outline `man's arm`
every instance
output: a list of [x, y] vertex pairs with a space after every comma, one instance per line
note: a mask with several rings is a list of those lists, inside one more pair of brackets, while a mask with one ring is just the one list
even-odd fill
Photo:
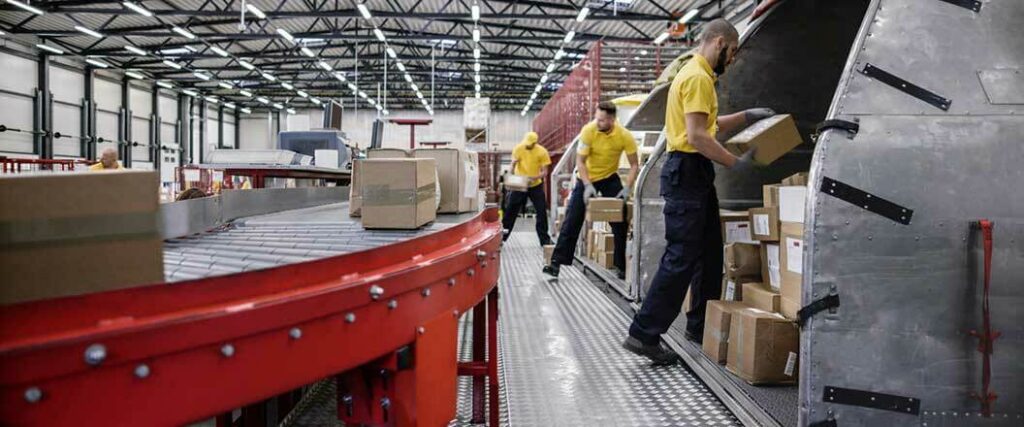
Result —
[[727, 167], [731, 167], [737, 162], [738, 158], [730, 153], [723, 147], [707, 132], [706, 128], [708, 115], [703, 113], [686, 113], [685, 118], [689, 141], [701, 154], [713, 161]]
[[515, 174], [516, 167], [519, 160], [518, 159], [514, 159], [511, 164], [509, 169], [510, 173]]
[[586, 168], [586, 163], [587, 155], [584, 155], [577, 153], [577, 169], [578, 175], [580, 179], [586, 185], [590, 185], [591, 183], [588, 172]]
[[639, 166], [638, 155], [636, 152], [631, 154], [627, 154], [627, 160], [630, 165], [630, 171], [627, 177], [627, 184], [626, 188], [631, 191], [638, 175], [639, 171]]
[[542, 165], [539, 171], [537, 176], [531, 177], [531, 180], [536, 179], [542, 179], [547, 175], [548, 169], [548, 165], [544, 165], [543, 167]]
[[720, 133], [726, 134], [730, 134], [734, 131], [746, 126], [748, 124], [746, 121], [745, 113], [743, 111], [723, 116], [719, 116], [717, 122]]

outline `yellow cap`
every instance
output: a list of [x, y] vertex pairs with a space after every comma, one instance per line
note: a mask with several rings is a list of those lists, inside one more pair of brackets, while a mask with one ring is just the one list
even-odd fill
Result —
[[527, 132], [524, 137], [523, 142], [527, 143], [528, 145], [532, 145], [537, 143], [538, 139], [538, 136], [536, 132]]

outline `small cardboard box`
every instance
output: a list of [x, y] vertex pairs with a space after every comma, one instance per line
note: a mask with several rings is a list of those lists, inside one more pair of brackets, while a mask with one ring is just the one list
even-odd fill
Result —
[[159, 229], [159, 173], [150, 171], [119, 170], [87, 173], [29, 173], [0, 176], [0, 271], [4, 277], [0, 281], [0, 305], [106, 291], [164, 282], [163, 243]]
[[796, 324], [777, 314], [754, 308], [740, 308], [732, 312], [730, 322], [730, 332], [727, 361], [727, 369], [749, 383], [756, 385], [761, 384], [793, 384], [797, 378], [798, 369], [797, 360], [799, 349], [799, 330]]
[[785, 114], [781, 114], [769, 118], [763, 119], [751, 125], [730, 139], [725, 144], [725, 149], [738, 156], [748, 151], [752, 146], [758, 150], [754, 156], [755, 162], [764, 165], [770, 164], [803, 142], [792, 116]]
[[374, 149], [369, 149], [366, 153], [367, 159], [403, 158], [411, 158], [412, 154], [411, 151], [405, 149], [391, 148], [378, 148]]
[[614, 198], [595, 197], [588, 201], [586, 211], [587, 219], [596, 222], [622, 222], [624, 215], [624, 203], [622, 199]]
[[543, 247], [543, 251], [544, 255], [545, 265], [550, 265], [555, 245], [544, 245]]
[[735, 301], [725, 301], [713, 300], [708, 302], [706, 307], [705, 326], [702, 345], [703, 350], [708, 357], [713, 361], [720, 364], [725, 364], [727, 360], [730, 327], [731, 325], [731, 316], [734, 310], [746, 307], [743, 303]]
[[781, 250], [780, 246], [778, 242], [766, 242], [761, 245], [760, 251], [762, 275], [763, 283], [769, 285], [775, 292], [780, 292], [781, 284], [782, 281], [780, 268]]
[[779, 241], [779, 234], [780, 222], [778, 216], [778, 207], [762, 207], [760, 208], [753, 208], [749, 210], [749, 217], [752, 228], [752, 237], [758, 241], [764, 242]]
[[362, 215], [363, 227], [369, 229], [415, 229], [436, 219], [435, 193], [436, 187], [436, 161], [432, 159], [395, 159], [383, 159], [363, 160], [361, 166], [361, 190], [363, 198]]
[[749, 216], [746, 211], [731, 211], [721, 210], [720, 217], [723, 240], [725, 244], [737, 242], [750, 243], [756, 243], [752, 236]]
[[528, 177], [520, 175], [507, 174], [504, 179], [504, 186], [506, 190], [513, 191], [520, 191], [524, 192], [529, 190], [529, 185], [530, 181]]
[[780, 184], [769, 184], [767, 185], [763, 185], [762, 189], [763, 201], [763, 207], [778, 207], [779, 199], [779, 190]]
[[748, 282], [743, 285], [743, 294], [742, 301], [749, 306], [755, 308], [776, 313], [779, 311], [780, 299], [779, 293], [773, 291], [767, 286], [759, 282]]
[[730, 243], [725, 245], [725, 265], [727, 276], [732, 277], [749, 277], [760, 278], [761, 271], [760, 258], [760, 250], [759, 245], [746, 243]]
[[415, 149], [412, 154], [414, 158], [433, 158], [437, 163], [437, 171], [441, 193], [440, 201], [437, 213], [455, 213], [475, 211], [478, 205], [479, 178], [477, 153], [450, 148], [439, 148], [437, 149]]
[[799, 172], [788, 177], [782, 180], [781, 183], [784, 186], [805, 186], [808, 184], [808, 180], [809, 174], [806, 172]]
[[783, 222], [781, 229], [782, 240], [780, 242], [781, 253], [780, 260], [780, 276], [781, 280], [780, 289], [781, 298], [789, 301], [784, 304], [780, 304], [781, 314], [790, 319], [796, 319], [797, 312], [802, 305], [801, 303], [803, 246], [803, 225], [796, 223], [787, 223]]
[[612, 252], [614, 249], [614, 234], [608, 233], [601, 233], [595, 236], [595, 241], [596, 251], [601, 252]]
[[602, 252], [598, 251], [597, 254], [596, 260], [599, 265], [606, 269], [611, 269], [615, 267], [614, 262], [614, 253], [609, 251], [610, 252]]
[[720, 296], [720, 300], [729, 301], [742, 301], [743, 297], [743, 284], [750, 282], [757, 282], [759, 278], [743, 277], [739, 277], [735, 278], [726, 276], [723, 278], [722, 291]]
[[802, 224], [804, 221], [804, 214], [806, 199], [807, 187], [803, 186], [783, 186], [779, 188], [779, 221], [783, 222], [798, 223]]

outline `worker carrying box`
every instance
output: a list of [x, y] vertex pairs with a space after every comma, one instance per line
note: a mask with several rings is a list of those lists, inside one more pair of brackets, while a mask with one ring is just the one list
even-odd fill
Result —
[[512, 174], [507, 175], [504, 182], [505, 188], [509, 191], [505, 203], [502, 221], [503, 231], [503, 239], [508, 240], [520, 212], [525, 207], [528, 200], [532, 203], [536, 212], [536, 219], [535, 228], [541, 246], [552, 244], [548, 228], [548, 219], [546, 195], [543, 189], [544, 178], [547, 174], [551, 160], [548, 151], [542, 146], [538, 144], [538, 135], [534, 132], [528, 132], [523, 139], [512, 151]]

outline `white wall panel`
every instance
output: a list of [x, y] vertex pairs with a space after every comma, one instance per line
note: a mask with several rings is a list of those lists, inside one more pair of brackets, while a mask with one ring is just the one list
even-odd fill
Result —
[[120, 86], [118, 83], [97, 77], [94, 80], [94, 98], [98, 108], [115, 112], [119, 110], [121, 106], [121, 97]]
[[50, 90], [53, 94], [54, 100], [80, 105], [81, 101], [84, 96], [84, 76], [82, 71], [76, 70], [69, 70], [64, 68], [50, 65]]
[[11, 91], [31, 96], [37, 86], [37, 63], [35, 61], [6, 53], [0, 52], [0, 68], [3, 72], [0, 75], [0, 89]]
[[225, 123], [223, 145], [226, 147], [234, 147], [235, 139], [235, 127], [233, 124], [229, 124]]
[[[29, 98], [0, 93], [0, 104], [4, 108], [0, 108], [0, 123], [10, 128], [33, 130], [33, 100]], [[0, 137], [0, 152], [13, 153], [31, 153], [33, 149], [33, 138], [31, 134], [10, 132], [1, 132]]]
[[118, 115], [104, 111], [97, 111], [96, 120], [96, 136], [109, 141], [116, 141], [118, 137]]
[[161, 95], [159, 98], [159, 105], [161, 120], [166, 123], [174, 123], [178, 118], [177, 98]]
[[160, 127], [161, 137], [161, 142], [166, 145], [179, 143], [176, 139], [176, 125], [174, 124], [163, 123]]
[[[76, 137], [81, 135], [81, 108], [77, 106], [68, 106], [70, 105], [55, 102], [53, 106], [53, 123], [54, 131], [62, 134], [75, 136]], [[81, 156], [81, 147], [79, 139], [58, 138], [60, 139], [54, 139], [54, 154], [58, 156]]]
[[129, 91], [130, 101], [130, 105], [133, 116], [140, 117], [144, 117], [148, 118], [152, 113], [152, 95], [151, 91], [131, 87]]
[[265, 112], [258, 112], [240, 117], [240, 149], [269, 149], [273, 147], [269, 136], [270, 132], [270, 115]]
[[206, 132], [206, 143], [208, 148], [207, 151], [209, 151], [211, 147], [216, 148], [219, 144], [219, 136], [218, 123], [215, 115], [207, 117]]

